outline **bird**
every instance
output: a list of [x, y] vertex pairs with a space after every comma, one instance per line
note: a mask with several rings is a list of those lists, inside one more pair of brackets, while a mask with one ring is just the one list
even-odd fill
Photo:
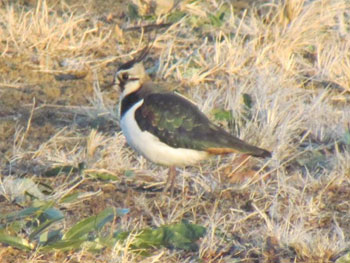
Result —
[[171, 189], [173, 189], [174, 179], [176, 175], [176, 167], [193, 165], [211, 156], [232, 153], [240, 153], [262, 158], [271, 157], [271, 152], [245, 142], [231, 134], [211, 121], [191, 100], [176, 92], [168, 90], [152, 81], [145, 69], [143, 62], [149, 51], [147, 45], [135, 58], [119, 66], [114, 77], [114, 83], [119, 86], [121, 93], [119, 106], [120, 126], [128, 144], [137, 152], [152, 162], [158, 164], [170, 167], [167, 182], [171, 181]]

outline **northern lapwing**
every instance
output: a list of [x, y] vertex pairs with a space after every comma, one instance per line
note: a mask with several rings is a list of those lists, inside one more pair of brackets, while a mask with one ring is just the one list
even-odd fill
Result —
[[132, 148], [154, 163], [170, 166], [168, 183], [170, 179], [172, 186], [176, 172], [175, 166], [184, 166], [194, 164], [213, 155], [232, 153], [242, 153], [258, 157], [271, 157], [271, 152], [249, 144], [232, 135], [209, 120], [199, 109], [195, 104], [185, 97], [174, 92], [167, 91], [152, 81], [146, 72], [142, 62], [148, 52], [148, 48], [144, 48], [138, 57], [120, 66], [115, 75], [115, 81], [119, 86], [121, 90], [120, 113], [120, 125], [128, 143]]

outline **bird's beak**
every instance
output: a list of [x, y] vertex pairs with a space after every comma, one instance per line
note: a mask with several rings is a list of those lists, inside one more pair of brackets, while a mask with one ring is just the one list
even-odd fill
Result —
[[120, 81], [118, 77], [117, 78], [116, 73], [111, 84], [110, 85], [114, 90], [118, 90], [119, 92], [120, 88]]
[[113, 84], [115, 85], [119, 85], [120, 84], [120, 80], [118, 76], [116, 75], [118, 74], [115, 74], [113, 80]]
[[116, 77], [115, 80], [114, 84], [115, 82], [115, 85], [120, 85], [120, 81], [118, 77]]

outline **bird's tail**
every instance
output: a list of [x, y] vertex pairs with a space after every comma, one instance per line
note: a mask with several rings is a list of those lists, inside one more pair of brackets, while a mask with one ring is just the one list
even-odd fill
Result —
[[270, 152], [267, 150], [254, 146], [243, 141], [237, 138], [231, 138], [231, 143], [233, 148], [239, 151], [239, 152], [251, 155], [255, 157], [259, 157], [264, 158], [271, 157], [271, 152]]
[[251, 149], [247, 154], [249, 154], [255, 157], [259, 157], [264, 158], [271, 157], [271, 152], [268, 151], [264, 149], [250, 145], [249, 145]]
[[215, 140], [211, 140], [211, 145], [206, 149], [209, 153], [214, 154], [237, 153], [241, 153], [251, 155], [251, 156], [264, 158], [271, 157], [271, 153], [267, 150], [263, 149], [247, 143], [238, 138], [234, 136], [217, 126], [212, 125], [210, 131], [211, 138], [215, 136]]
[[[225, 142], [221, 142], [221, 144], [220, 146], [216, 147], [211, 147], [207, 148], [207, 151], [212, 154], [217, 154], [236, 153], [241, 153], [250, 155], [256, 157], [264, 158], [271, 157], [271, 153], [267, 150], [254, 146], [243, 141], [238, 138], [237, 138], [230, 135], [225, 137]], [[221, 145], [226, 145], [224, 147]]]

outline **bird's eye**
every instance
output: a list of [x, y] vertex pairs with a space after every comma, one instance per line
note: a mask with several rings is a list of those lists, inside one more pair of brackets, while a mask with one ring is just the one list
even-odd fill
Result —
[[121, 79], [125, 81], [129, 79], [129, 74], [127, 73], [123, 73], [121, 77], [123, 78]]

